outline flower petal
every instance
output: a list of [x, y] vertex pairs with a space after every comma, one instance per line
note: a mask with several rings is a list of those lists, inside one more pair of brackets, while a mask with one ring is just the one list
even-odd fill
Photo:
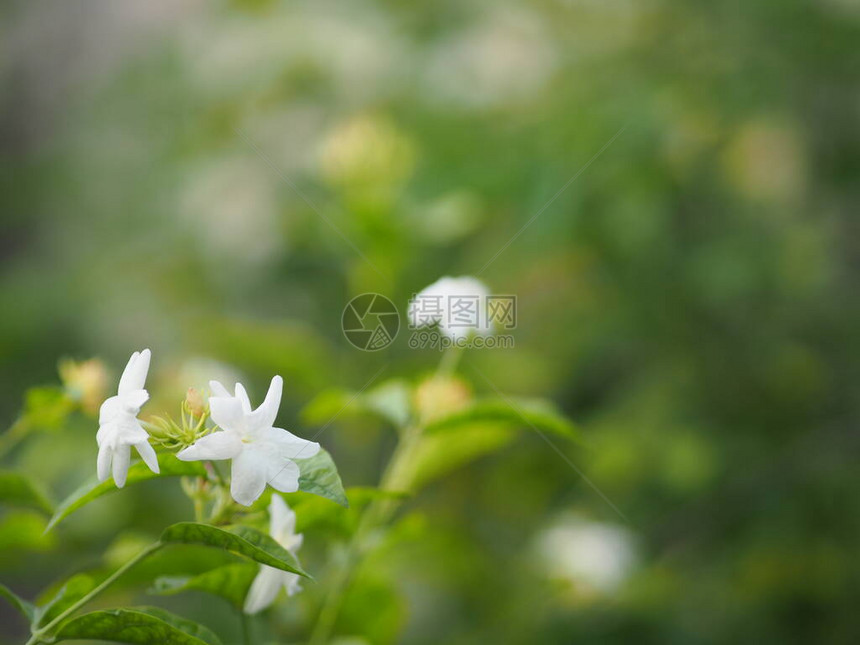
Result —
[[231, 398], [233, 397], [225, 387], [218, 381], [213, 380], [209, 382], [210, 388], [212, 392], [212, 397]]
[[112, 457], [112, 448], [104, 443], [99, 448], [97, 463], [97, 473], [99, 481], [103, 481], [107, 480], [110, 474], [110, 470]]
[[120, 379], [118, 390], [118, 395], [123, 395], [136, 390], [143, 390], [150, 363], [151, 353], [149, 349], [145, 349], [141, 352], [135, 352], [131, 357]]
[[275, 539], [280, 541], [280, 536], [294, 534], [296, 519], [296, 514], [287, 504], [280, 495], [272, 494], [271, 501], [268, 509], [270, 517], [270, 533]]
[[209, 399], [211, 418], [217, 425], [226, 430], [237, 431], [243, 431], [245, 426], [244, 416], [241, 403], [237, 398], [229, 398], [213, 397]]
[[235, 385], [235, 398], [238, 399], [241, 404], [243, 412], [247, 415], [251, 413], [251, 406], [249, 398], [247, 392], [242, 384], [237, 382]]
[[160, 472], [159, 466], [155, 450], [149, 443], [148, 441], [143, 441], [134, 444], [134, 445], [142, 459], [144, 461], [151, 471], [157, 474]]
[[234, 432], [224, 430], [214, 432], [199, 439], [192, 445], [184, 449], [177, 454], [177, 458], [184, 461], [232, 459], [238, 457], [242, 451], [243, 445], [238, 435]]
[[248, 614], [254, 614], [259, 612], [271, 605], [276, 598], [283, 582], [282, 575], [283, 572], [268, 566], [263, 565], [260, 571], [254, 580], [247, 595], [244, 607], [244, 612]]
[[266, 456], [259, 451], [245, 448], [232, 462], [231, 477], [231, 495], [235, 501], [245, 506], [250, 506], [262, 493], [265, 489], [267, 480]]
[[136, 416], [143, 404], [149, 399], [149, 395], [147, 391], [143, 389], [135, 390], [119, 395], [120, 402], [125, 411], [135, 416]]
[[250, 416], [248, 420], [248, 427], [249, 431], [260, 430], [271, 428], [275, 421], [281, 401], [283, 385], [283, 380], [278, 374], [272, 378], [265, 400]]
[[127, 445], [118, 445], [113, 451], [112, 470], [113, 478], [117, 488], [121, 488], [125, 485], [130, 461], [130, 447]]
[[289, 572], [284, 572], [282, 576], [282, 581], [289, 597], [294, 595], [302, 590], [301, 583], [301, 577], [297, 574]]
[[[282, 462], [279, 464], [270, 460], [267, 475], [268, 484], [277, 490], [287, 493], [298, 491], [300, 471], [298, 465], [291, 461]], [[272, 522], [273, 529], [275, 519], [273, 515]], [[293, 517], [293, 526], [295, 522], [295, 517]], [[273, 530], [272, 534], [277, 535]]]
[[261, 440], [270, 445], [272, 450], [274, 450], [281, 459], [306, 459], [314, 456], [320, 451], [320, 443], [309, 441], [295, 435], [281, 428], [271, 428], [261, 436]]

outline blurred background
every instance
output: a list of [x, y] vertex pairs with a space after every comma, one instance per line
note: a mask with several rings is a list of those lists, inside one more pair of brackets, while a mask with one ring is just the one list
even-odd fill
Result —
[[[12, 428], [30, 387], [59, 385], [58, 360], [100, 358], [110, 389], [133, 349], [153, 348], [149, 411], [176, 411], [186, 388], [216, 377], [246, 381], [257, 401], [274, 372], [286, 378], [280, 424], [305, 437], [317, 430], [302, 420], [301, 409], [328, 387], [361, 389], [371, 377], [419, 379], [437, 367], [438, 351], [408, 349], [405, 333], [380, 353], [358, 352], [341, 335], [340, 311], [358, 293], [383, 292], [404, 311], [410, 295], [444, 275], [476, 274], [495, 292], [519, 296], [514, 350], [472, 350], [460, 370], [478, 394], [491, 391], [481, 372], [505, 393], [550, 398], [581, 427], [584, 443], [561, 448], [621, 514], [532, 432], [435, 479], [404, 510], [391, 538], [348, 596], [338, 631], [369, 643], [856, 643], [860, 633], [856, 603], [860, 526], [857, 268], [860, 149], [860, 4], [854, 0], [685, 1], [676, 0], [339, 1], [145, 2], [93, 0], [43, 3], [6, 2], [0, 11], [0, 211], [0, 423]], [[0, 510], [0, 580], [26, 597], [77, 571], [113, 567], [167, 523], [189, 518], [190, 506], [174, 484], [156, 480], [100, 500], [44, 536], [45, 515], [30, 510]], [[81, 413], [9, 450], [2, 465], [33, 473], [58, 500], [95, 472], [95, 421]], [[318, 438], [334, 456], [346, 486], [374, 486], [395, 438], [384, 424], [344, 419]], [[257, 624], [260, 641], [301, 642], [314, 618], [320, 592], [310, 589], [273, 609], [272, 626]], [[217, 601], [189, 594], [168, 598], [166, 606], [231, 635], [239, 627]], [[180, 567], [177, 556], [145, 567], [101, 604], [160, 603], [143, 592], [153, 575]], [[308, 529], [302, 556], [310, 572], [323, 571], [331, 537]], [[2, 642], [19, 643], [25, 628], [6, 605], [1, 606]]]

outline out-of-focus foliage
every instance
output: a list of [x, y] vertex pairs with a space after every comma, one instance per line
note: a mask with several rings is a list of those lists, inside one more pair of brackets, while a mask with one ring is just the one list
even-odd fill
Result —
[[[153, 364], [148, 410], [174, 410], [189, 386], [205, 392], [208, 379], [249, 382], [260, 396], [273, 372], [286, 378], [280, 426], [320, 441], [337, 462], [352, 508], [298, 493], [294, 506], [306, 533], [301, 565], [320, 579], [272, 610], [272, 633], [258, 621], [257, 641], [300, 642], [313, 622], [330, 563], [367, 502], [348, 491], [375, 486], [418, 383], [440, 362], [438, 351], [408, 349], [405, 328], [392, 346], [375, 353], [358, 352], [340, 334], [341, 310], [352, 296], [382, 292], [404, 310], [410, 296], [443, 275], [477, 274], [495, 292], [519, 297], [515, 349], [469, 351], [459, 366], [464, 386], [414, 396], [454, 408], [507, 391], [520, 400], [548, 397], [577, 424], [583, 447], [552, 436], [564, 459], [529, 427], [467, 425], [433, 434], [416, 493], [350, 587], [337, 632], [373, 643], [786, 643], [854, 643], [860, 626], [854, 606], [860, 544], [858, 234], [860, 8], [849, 0], [674, 1], [522, 0], [422, 3], [356, 1], [88, 2], [6, 4], [0, 29], [0, 182], [0, 418], [2, 467], [48, 486], [47, 499], [64, 499], [96, 471], [94, 403], [132, 348], [149, 346], [166, 361]], [[178, 487], [155, 478], [93, 501], [47, 533], [41, 497], [26, 496], [37, 508], [0, 506], [0, 579], [24, 598], [78, 571], [102, 576], [191, 512]], [[191, 576], [236, 562], [213, 550], [172, 548], [139, 565], [103, 601], [106, 607], [160, 602], [236, 642], [238, 619], [204, 594], [144, 595], [157, 576]], [[2, 602], [0, 642], [23, 643], [24, 621]], [[149, 616], [154, 629], [166, 630], [164, 616]]]

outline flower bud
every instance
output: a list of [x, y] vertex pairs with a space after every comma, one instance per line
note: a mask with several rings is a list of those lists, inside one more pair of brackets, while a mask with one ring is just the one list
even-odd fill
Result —
[[419, 384], [415, 391], [415, 407], [420, 418], [427, 422], [457, 411], [466, 407], [471, 399], [472, 393], [468, 385], [462, 380], [455, 378], [448, 378], [432, 377]]
[[69, 396], [80, 404], [82, 409], [88, 414], [94, 415], [98, 413], [99, 407], [107, 395], [107, 371], [103, 362], [97, 359], [92, 359], [80, 362], [69, 359], [60, 361], [58, 368], [61, 380]]
[[194, 417], [201, 418], [207, 414], [207, 406], [203, 396], [199, 391], [194, 388], [189, 388], [186, 395], [185, 404], [186, 408]]

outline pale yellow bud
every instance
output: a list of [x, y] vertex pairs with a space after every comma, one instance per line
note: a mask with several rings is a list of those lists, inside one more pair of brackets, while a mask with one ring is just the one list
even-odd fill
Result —
[[81, 407], [86, 413], [94, 415], [98, 413], [99, 407], [107, 395], [107, 371], [103, 362], [97, 359], [92, 359], [80, 362], [69, 359], [63, 359], [59, 364], [58, 369], [62, 383], [70, 397], [80, 403]]
[[465, 382], [456, 378], [431, 377], [418, 385], [415, 391], [415, 406], [420, 419], [427, 422], [458, 411], [466, 407], [472, 398], [472, 391]]
[[187, 391], [185, 403], [187, 410], [195, 417], [200, 418], [207, 414], [207, 406], [203, 396], [199, 391], [194, 388], [189, 388]]

